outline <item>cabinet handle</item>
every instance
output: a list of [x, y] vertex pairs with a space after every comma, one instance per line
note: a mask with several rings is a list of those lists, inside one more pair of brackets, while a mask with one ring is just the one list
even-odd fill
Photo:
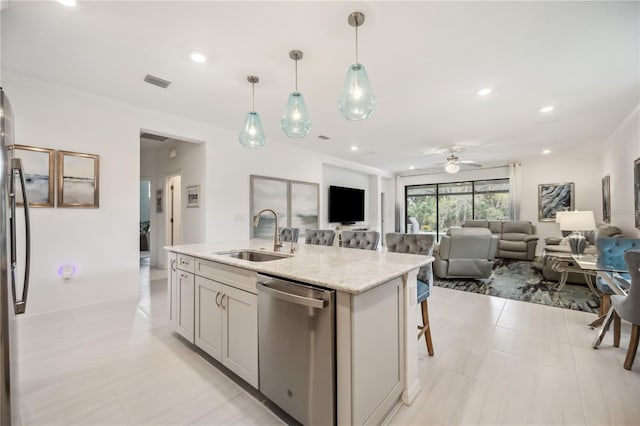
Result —
[[220, 305], [224, 311], [226, 308], [226, 307], [223, 302], [224, 302], [224, 300], [226, 296], [226, 294], [223, 294], [221, 300]]
[[176, 270], [176, 261], [177, 260], [173, 259], [171, 261], [171, 270], [175, 272]]
[[220, 297], [220, 292], [217, 292], [215, 299], [215, 302], [218, 307], [220, 307], [221, 306], [219, 301], [218, 300], [219, 295]]
[[184, 274], [181, 274], [181, 277], [185, 279], [189, 278], [188, 275]]

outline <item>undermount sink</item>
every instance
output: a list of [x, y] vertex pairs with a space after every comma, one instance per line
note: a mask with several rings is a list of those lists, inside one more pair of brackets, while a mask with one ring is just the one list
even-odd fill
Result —
[[287, 258], [293, 256], [288, 254], [270, 253], [263, 252], [252, 250], [236, 250], [232, 251], [220, 252], [214, 254], [244, 260], [255, 262], [261, 262], [277, 260]]

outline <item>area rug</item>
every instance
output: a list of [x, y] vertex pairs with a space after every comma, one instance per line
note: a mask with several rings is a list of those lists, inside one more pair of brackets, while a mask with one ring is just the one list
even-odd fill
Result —
[[434, 278], [435, 286], [523, 301], [563, 308], [594, 313], [598, 311], [600, 301], [598, 297], [592, 293], [586, 285], [566, 284], [561, 291], [556, 291], [557, 282], [545, 280], [536, 262], [521, 261], [506, 259], [497, 259], [491, 275], [488, 279], [475, 280], [465, 279], [446, 279]]

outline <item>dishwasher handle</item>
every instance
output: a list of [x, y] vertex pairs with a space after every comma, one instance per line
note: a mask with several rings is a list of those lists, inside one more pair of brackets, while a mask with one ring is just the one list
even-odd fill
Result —
[[285, 301], [313, 308], [321, 309], [325, 308], [328, 304], [327, 300], [313, 298], [301, 296], [287, 292], [282, 291], [274, 288], [265, 283], [258, 282], [257, 285], [258, 290]]

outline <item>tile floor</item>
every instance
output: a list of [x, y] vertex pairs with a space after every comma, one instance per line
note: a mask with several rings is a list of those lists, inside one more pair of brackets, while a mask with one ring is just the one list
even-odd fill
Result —
[[[613, 348], [609, 334], [598, 351], [589, 347], [595, 333], [586, 326], [594, 315], [435, 287], [429, 302], [436, 356], [428, 358], [424, 345], [419, 345], [419, 370], [423, 391], [412, 406], [400, 408], [389, 422], [394, 425], [505, 424], [587, 424], [640, 425], [640, 359], [630, 372], [622, 368], [630, 328], [624, 323], [621, 348]], [[20, 367], [22, 416], [25, 425], [176, 425], [283, 424], [264, 405], [194, 352], [167, 329], [166, 272], [141, 266], [141, 299], [121, 301], [25, 319], [19, 323], [21, 363]]]

